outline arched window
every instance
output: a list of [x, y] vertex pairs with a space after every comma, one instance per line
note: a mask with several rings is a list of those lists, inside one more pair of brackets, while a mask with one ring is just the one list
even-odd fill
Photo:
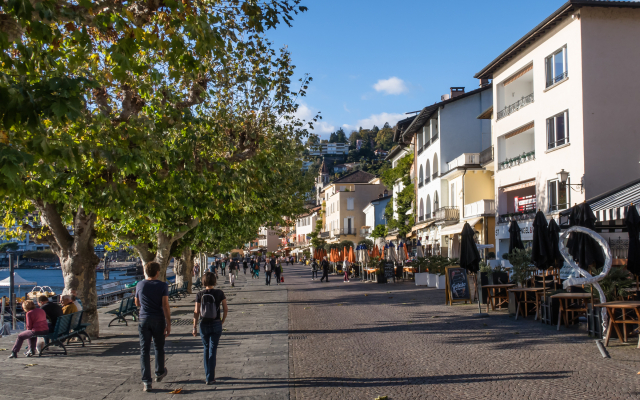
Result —
[[437, 176], [439, 170], [438, 163], [438, 158], [437, 154], [434, 154], [433, 165], [433, 174]]
[[424, 135], [420, 134], [416, 136], [418, 136], [418, 141], [417, 145], [418, 145], [417, 149], [419, 150], [422, 149], [423, 141], [423, 136]]
[[420, 218], [423, 218], [424, 214], [424, 208], [423, 199], [420, 199], [419, 214]]
[[436, 212], [439, 208], [439, 201], [438, 194], [437, 190], [434, 194], [434, 202], [433, 211]]
[[425, 166], [426, 178], [426, 182], [428, 182], [431, 180], [430, 167], [430, 161], [427, 159]]
[[426, 202], [426, 212], [427, 218], [431, 218], [431, 200], [430, 195], [427, 195]]
[[422, 166], [420, 166], [419, 175], [419, 184], [422, 185], [423, 183], [423, 170]]

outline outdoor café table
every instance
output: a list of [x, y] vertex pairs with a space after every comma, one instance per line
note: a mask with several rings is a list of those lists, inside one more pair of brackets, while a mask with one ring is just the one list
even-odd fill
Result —
[[[513, 291], [517, 306], [515, 319], [517, 320], [519, 312], [525, 319], [528, 315], [528, 305], [531, 304], [535, 307], [536, 311], [536, 320], [537, 318], [539, 305], [537, 295], [535, 300], [527, 299], [527, 293], [533, 293], [542, 292], [544, 288], [511, 288], [507, 290], [512, 293]], [[520, 306], [523, 305], [523, 307]]]
[[508, 303], [508, 293], [504, 295], [498, 294], [496, 293], [503, 289], [507, 290], [516, 286], [515, 284], [495, 284], [493, 285], [483, 285], [482, 288], [488, 290], [487, 303], [487, 313], [489, 310], [489, 306], [491, 303], [492, 311], [495, 311], [496, 305], [496, 300], [498, 300], [497, 306], [501, 308], [503, 304]]
[[375, 274], [376, 270], [377, 269], [365, 269], [365, 271], [367, 275], [367, 280], [368, 280], [372, 281], [371, 274]]
[[413, 274], [414, 272], [414, 271], [413, 267], [404, 267], [403, 270], [404, 275], [404, 279], [409, 279], [409, 275]]
[[[608, 345], [612, 330], [611, 328], [615, 329], [619, 339], [623, 340], [625, 344], [627, 341], [627, 335], [626, 324], [634, 324], [640, 326], [640, 301], [615, 301], [596, 305], [595, 307], [602, 307], [606, 308], [609, 318], [609, 323], [610, 325], [605, 338], [605, 346], [609, 346]], [[621, 319], [615, 319], [615, 310], [621, 310]], [[633, 310], [637, 318], [633, 318], [633, 313], [627, 317], [626, 313]], [[618, 325], [622, 325], [623, 333], [621, 333]], [[637, 348], [640, 348], [640, 337], [639, 340]]]
[[[574, 319], [573, 314], [578, 313], [587, 313], [586, 304], [591, 302], [591, 294], [587, 293], [559, 293], [551, 296], [552, 299], [558, 299], [560, 306], [558, 317], [557, 331], [559, 330], [562, 318], [566, 327], [569, 323], [568, 314], [570, 311], [572, 314], [572, 322]], [[578, 301], [583, 300], [585, 303], [584, 307], [571, 309], [569, 307], [569, 301]]]

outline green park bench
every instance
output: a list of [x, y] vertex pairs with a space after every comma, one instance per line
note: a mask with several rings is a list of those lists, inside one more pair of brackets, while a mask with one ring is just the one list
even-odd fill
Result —
[[120, 322], [124, 322], [127, 327], [128, 323], [125, 316], [132, 316], [134, 322], [135, 321], [138, 313], [137, 308], [135, 305], [135, 298], [132, 296], [122, 300], [119, 307], [113, 310], [107, 312], [107, 314], [112, 314], [116, 317], [110, 321], [108, 325], [110, 327], [112, 323], [116, 321]]
[[79, 313], [75, 313], [73, 314], [67, 314], [62, 316], [57, 319], [56, 324], [53, 331], [47, 334], [41, 335], [37, 335], [37, 337], [42, 337], [45, 341], [45, 346], [38, 352], [40, 357], [46, 349], [47, 350], [50, 346], [55, 345], [62, 348], [64, 352], [64, 355], [68, 355], [66, 349], [63, 343], [66, 339], [70, 338], [70, 333], [71, 325], [74, 315]]

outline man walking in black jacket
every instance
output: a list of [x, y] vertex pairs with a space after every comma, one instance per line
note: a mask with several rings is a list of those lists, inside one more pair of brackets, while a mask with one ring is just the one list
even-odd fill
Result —
[[327, 257], [325, 256], [322, 261], [321, 263], [322, 271], [323, 269], [323, 274], [321, 280], [322, 283], [326, 277], [326, 281], [328, 282], [329, 266], [329, 262], [327, 261]]

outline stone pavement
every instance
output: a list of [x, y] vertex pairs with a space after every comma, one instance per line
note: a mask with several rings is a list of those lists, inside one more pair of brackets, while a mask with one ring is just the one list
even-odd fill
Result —
[[391, 400], [414, 399], [637, 399], [639, 395], [640, 350], [635, 349], [636, 339], [624, 346], [612, 339], [609, 349], [612, 359], [602, 358], [593, 340], [584, 332], [562, 327], [559, 333], [556, 328], [520, 318], [516, 321], [504, 312], [496, 312], [486, 319], [473, 319], [470, 314], [477, 312], [477, 305], [444, 306], [444, 290], [416, 286], [412, 283], [382, 284], [355, 282], [343, 283], [341, 277], [332, 276], [329, 284], [311, 280], [311, 274], [306, 267], [295, 266], [288, 271], [290, 377], [291, 399], [373, 399], [384, 394]]
[[[42, 398], [47, 399], [115, 399], [164, 398], [263, 399], [283, 399], [289, 397], [288, 378], [288, 354], [286, 290], [284, 286], [264, 286], [264, 279], [254, 280], [241, 272], [234, 289], [227, 282], [219, 285], [228, 298], [229, 312], [218, 351], [216, 374], [217, 385], [205, 386], [201, 338], [191, 336], [194, 295], [172, 304], [172, 334], [167, 338], [166, 352], [168, 375], [161, 383], [153, 383], [154, 393], [142, 393], [137, 325], [106, 327], [110, 319], [106, 314], [100, 315], [101, 337], [85, 348], [72, 344], [67, 347], [69, 355], [49, 355], [27, 358], [20, 354], [18, 359], [7, 359], [15, 337], [0, 338], [0, 347], [8, 350], [0, 352], [0, 399]], [[178, 388], [184, 389], [181, 394], [172, 395], [168, 392]], [[30, 367], [26, 364], [37, 364]]]

